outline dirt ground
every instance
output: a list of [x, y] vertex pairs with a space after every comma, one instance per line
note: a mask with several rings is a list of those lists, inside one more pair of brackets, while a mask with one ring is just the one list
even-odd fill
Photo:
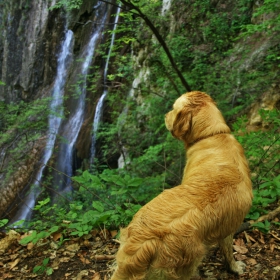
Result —
[[[62, 233], [55, 233], [48, 238], [39, 240], [36, 244], [30, 243], [24, 246], [19, 244], [19, 240], [28, 235], [26, 234], [17, 234], [11, 237], [5, 233], [0, 233], [0, 279], [43, 279], [47, 280], [56, 279], [62, 280], [66, 279], [75, 280], [89, 279], [94, 280], [109, 280], [113, 270], [114, 262], [114, 256], [117, 251], [119, 245], [117, 241], [111, 237], [117, 233], [115, 231], [100, 230], [102, 231], [93, 231], [86, 236], [75, 238], [72, 237], [62, 242]], [[217, 247], [213, 247], [206, 258], [200, 266], [199, 271], [200, 276], [193, 277], [193, 280], [208, 279], [214, 280], [219, 279], [232, 279], [248, 280], [258, 279], [265, 280], [280, 279], [280, 228], [273, 227], [268, 234], [264, 234], [255, 229], [240, 233], [235, 237], [233, 246], [235, 259], [246, 264], [245, 274], [238, 276], [232, 275], [226, 271], [219, 249]], [[34, 274], [34, 268], [38, 271]]]

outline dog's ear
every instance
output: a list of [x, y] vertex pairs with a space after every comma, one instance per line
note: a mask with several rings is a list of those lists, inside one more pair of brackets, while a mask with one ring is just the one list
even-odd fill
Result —
[[184, 140], [186, 135], [190, 132], [192, 124], [192, 112], [188, 110], [186, 109], [188, 108], [183, 108], [177, 115], [174, 121], [173, 126], [172, 135], [177, 138], [181, 140]]

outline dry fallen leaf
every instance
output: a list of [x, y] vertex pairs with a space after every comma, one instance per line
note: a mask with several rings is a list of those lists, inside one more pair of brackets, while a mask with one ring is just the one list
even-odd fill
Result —
[[63, 257], [58, 260], [61, 262], [69, 262], [70, 258], [68, 257]]
[[87, 246], [85, 247], [90, 247], [91, 246], [91, 242], [87, 239], [83, 241], [83, 245]]
[[235, 245], [240, 246], [246, 247], [245, 246], [245, 244], [243, 239], [241, 238], [239, 238], [234, 241]]
[[234, 256], [237, 261], [242, 261], [247, 259], [247, 257], [246, 256], [239, 253], [235, 254]]
[[233, 245], [234, 250], [239, 253], [241, 254], [245, 254], [249, 251], [248, 250], [246, 247], [237, 245]]
[[76, 243], [74, 244], [68, 245], [66, 248], [66, 250], [73, 252], [75, 252], [79, 251], [80, 247], [78, 243]]
[[9, 273], [4, 273], [3, 275], [3, 279], [14, 278], [14, 275]]
[[59, 266], [60, 262], [64, 262], [59, 260], [61, 259], [56, 258], [52, 261], [51, 266], [54, 270], [60, 269], [59, 268]]
[[56, 241], [61, 238], [62, 234], [63, 233], [57, 232], [56, 232], [52, 234], [53, 240]]
[[19, 255], [17, 252], [16, 254], [12, 254], [9, 256], [11, 260], [12, 260], [16, 259]]
[[248, 238], [255, 243], [257, 242], [253, 237], [248, 234], [247, 233]]
[[255, 259], [251, 258], [249, 259], [247, 259], [246, 262], [248, 265], [256, 265], [257, 263], [257, 261]]
[[276, 239], [279, 241], [280, 241], [280, 238], [275, 234], [271, 232], [271, 235]]
[[101, 277], [99, 273], [98, 272], [94, 274], [92, 280], [101, 280]]
[[118, 231], [116, 230], [111, 230], [110, 233], [113, 238], [118, 234]]
[[81, 261], [85, 264], [90, 264], [91, 263], [89, 259], [85, 258], [82, 253], [79, 253], [78, 255]]
[[252, 236], [245, 232], [244, 232], [247, 243], [250, 243], [252, 240], [255, 244], [257, 242]]
[[83, 276], [87, 276], [88, 275], [88, 271], [86, 270], [82, 270], [82, 272], [81, 270], [77, 276], [76, 280], [82, 280], [83, 278]]
[[27, 249], [30, 250], [34, 247], [34, 244], [31, 242], [27, 244]]
[[263, 236], [262, 232], [259, 232], [260, 236], [260, 238], [258, 240], [263, 244], [265, 244], [264, 236]]
[[19, 263], [20, 259], [21, 258], [17, 258], [15, 261], [10, 263], [10, 268], [11, 270]]

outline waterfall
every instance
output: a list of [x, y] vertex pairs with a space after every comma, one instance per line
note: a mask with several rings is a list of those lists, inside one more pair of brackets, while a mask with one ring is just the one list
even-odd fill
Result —
[[102, 115], [104, 102], [108, 92], [106, 85], [109, 62], [111, 54], [112, 49], [114, 44], [115, 36], [115, 32], [117, 25], [121, 8], [119, 7], [118, 7], [115, 18], [114, 23], [114, 25], [112, 33], [111, 41], [106, 61], [104, 71], [104, 82], [105, 88], [102, 95], [99, 100], [96, 107], [94, 119], [93, 124], [93, 132], [91, 148], [90, 165], [91, 166], [92, 166], [95, 156], [96, 137], [98, 128], [100, 121]]
[[[150, 70], [146, 67], [142, 67], [141, 69], [135, 78], [132, 83], [132, 86], [128, 93], [127, 99], [134, 98], [135, 96], [135, 91], [138, 90], [140, 84], [147, 81], [150, 74]], [[118, 168], [124, 168], [124, 166], [130, 162], [130, 161], [127, 148], [121, 144], [122, 152], [118, 160]], [[127, 104], [123, 109], [123, 110], [119, 116], [118, 121], [119, 133], [118, 131], [120, 137], [121, 134], [121, 130], [124, 125], [126, 121], [126, 117], [129, 109]]]
[[67, 71], [68, 67], [72, 61], [73, 41], [73, 33], [70, 29], [66, 32], [66, 36], [61, 48], [58, 59], [57, 75], [56, 76], [54, 86], [52, 92], [52, 98], [50, 103], [49, 128], [48, 127], [47, 141], [43, 156], [40, 163], [40, 167], [34, 182], [29, 191], [29, 193], [24, 200], [23, 204], [19, 209], [16, 215], [12, 219], [11, 223], [21, 220], [29, 220], [31, 217], [32, 211], [36, 201], [41, 191], [40, 186], [43, 172], [52, 154], [54, 145], [59, 127], [61, 122], [61, 118], [63, 114], [63, 109], [62, 105], [63, 103], [64, 87], [68, 72]]
[[163, 17], [168, 10], [169, 12], [169, 8], [170, 10], [172, 0], [163, 0], [161, 14]]
[[108, 6], [99, 2], [95, 8], [98, 8], [96, 18], [98, 23], [97, 26], [93, 32], [89, 41], [84, 51], [81, 56], [84, 60], [81, 70], [80, 75], [82, 79], [79, 85], [79, 97], [75, 100], [74, 105], [71, 109], [71, 113], [69, 117], [65, 123], [61, 128], [61, 135], [64, 140], [64, 143], [61, 143], [59, 149], [57, 157], [57, 161], [56, 170], [59, 170], [54, 175], [54, 187], [58, 188], [58, 192], [61, 193], [72, 191], [71, 177], [73, 174], [73, 162], [74, 146], [77, 140], [82, 124], [84, 120], [85, 102], [86, 96], [86, 80], [87, 76], [97, 44], [98, 40], [102, 33], [107, 15], [107, 12], [102, 10]]

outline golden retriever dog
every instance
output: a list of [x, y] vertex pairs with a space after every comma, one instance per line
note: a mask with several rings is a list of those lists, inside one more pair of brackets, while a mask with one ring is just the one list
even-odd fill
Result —
[[166, 114], [165, 119], [166, 127], [174, 137], [184, 142], [187, 154], [187, 160], [181, 185], [164, 191], [138, 211], [129, 225], [121, 231], [121, 244], [116, 257], [117, 267], [111, 279], [116, 280], [153, 280], [190, 279], [207, 252], [209, 246], [218, 243], [228, 266], [231, 271], [238, 274], [243, 273], [242, 267], [234, 261], [232, 249], [233, 235], [242, 222], [251, 205], [252, 199], [252, 190], [248, 165], [241, 146], [230, 132], [221, 113], [210, 96], [205, 93], [194, 91], [182, 95], [173, 105], [173, 110]]

